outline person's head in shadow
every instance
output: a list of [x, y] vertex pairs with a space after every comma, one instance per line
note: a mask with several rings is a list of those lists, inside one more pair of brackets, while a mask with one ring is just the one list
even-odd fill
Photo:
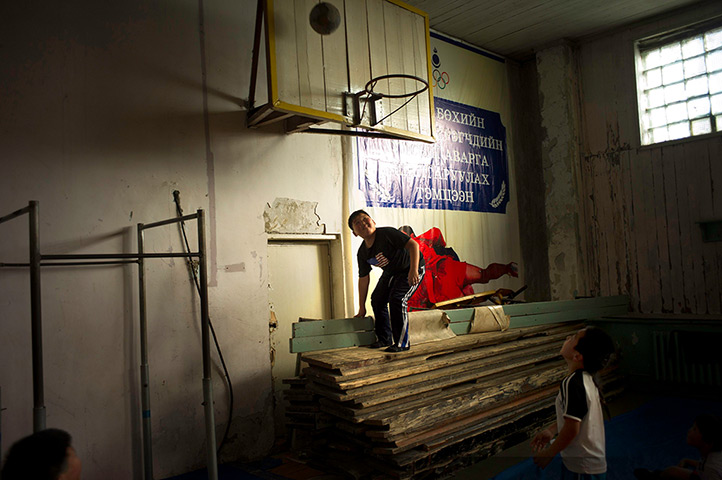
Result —
[[696, 448], [704, 455], [714, 452], [718, 452], [722, 451], [722, 418], [709, 414], [701, 414], [696, 418], [694, 423], [688, 432], [687, 439], [688, 444]]
[[0, 477], [3, 480], [80, 480], [81, 462], [71, 444], [71, 437], [67, 432], [57, 429], [45, 429], [23, 438], [12, 445], [7, 454]]
[[640, 480], [710, 480], [722, 478], [722, 419], [718, 416], [707, 414], [698, 415], [687, 434], [687, 444], [697, 449], [700, 454], [701, 460], [684, 458], [675, 466], [670, 466], [662, 470], [651, 470], [644, 468], [638, 468], [633, 471], [635, 477]]

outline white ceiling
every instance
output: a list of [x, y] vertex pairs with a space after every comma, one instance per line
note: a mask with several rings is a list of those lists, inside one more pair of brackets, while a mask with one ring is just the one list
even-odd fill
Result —
[[523, 60], [531, 56], [534, 50], [562, 39], [577, 39], [602, 32], [680, 8], [693, 8], [692, 4], [703, 3], [697, 0], [404, 0], [409, 4], [428, 13], [432, 29], [512, 59]]

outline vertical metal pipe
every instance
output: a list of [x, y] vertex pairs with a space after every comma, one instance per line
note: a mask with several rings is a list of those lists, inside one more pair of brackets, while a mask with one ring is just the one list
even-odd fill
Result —
[[33, 428], [35, 432], [45, 429], [46, 425], [46, 419], [44, 401], [43, 363], [42, 340], [41, 288], [40, 265], [41, 257], [39, 247], [39, 206], [37, 201], [29, 201], [29, 240], [30, 268], [31, 316], [32, 354], [33, 388], [34, 405], [33, 412]]
[[150, 400], [147, 333], [146, 298], [145, 294], [146, 290], [144, 274], [144, 265], [143, 224], [139, 223], [137, 226], [138, 260], [139, 290], [140, 345], [141, 363], [141, 406], [142, 416], [143, 450], [144, 480], [153, 480], [152, 436], [151, 433], [151, 419]]
[[686, 383], [688, 379], [687, 371], [687, 367], [683, 360], [679, 343], [678, 332], [674, 331], [670, 333], [673, 343], [674, 353], [676, 360], [676, 369], [678, 373], [674, 380], [682, 383]]
[[2, 447], [2, 410], [3, 412], [2, 403], [2, 388], [0, 385], [0, 452], [4, 451]]
[[210, 480], [218, 480], [218, 475], [216, 449], [216, 439], [212, 383], [211, 374], [212, 370], [210, 350], [210, 326], [208, 302], [207, 262], [205, 250], [205, 216], [203, 210], [199, 208], [197, 221], [198, 237], [199, 263], [200, 289], [200, 297], [202, 326], [203, 386], [205, 421], [206, 425], [207, 459], [208, 476]]
[[662, 366], [663, 358], [659, 346], [660, 341], [659, 338], [660, 336], [658, 332], [654, 331], [653, 330], [652, 335], [653, 357], [654, 361], [655, 377], [658, 380], [662, 380]]

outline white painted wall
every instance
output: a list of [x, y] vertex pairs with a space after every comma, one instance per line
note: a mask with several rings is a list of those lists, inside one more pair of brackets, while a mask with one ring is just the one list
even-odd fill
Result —
[[[342, 229], [342, 149], [339, 138], [246, 129], [240, 100], [248, 95], [256, 1], [218, 0], [204, 2], [209, 137], [205, 136], [199, 2], [188, 0], [102, 3], [82, 0], [75, 2], [4, 2], [0, 10], [0, 160], [0, 216], [39, 200], [42, 253], [136, 252], [135, 225], [175, 216], [172, 192], [180, 189], [185, 213], [206, 209], [209, 262], [210, 312], [233, 381], [235, 400], [231, 437], [223, 458], [251, 458], [266, 454], [273, 440], [271, 384], [268, 342], [267, 236], [264, 232], [263, 209], [278, 196], [318, 203], [318, 214], [330, 233]], [[141, 477], [137, 287], [137, 266], [43, 268], [42, 281], [47, 425], [69, 430], [84, 464], [84, 478], [124, 479]], [[147, 278], [155, 478], [182, 473], [205, 464], [198, 304], [183, 261], [148, 260]], [[0, 384], [2, 391], [2, 451], [32, 430], [29, 276], [25, 269], [1, 269], [0, 274]], [[27, 261], [27, 221], [22, 218], [0, 226], [0, 262]], [[147, 234], [146, 252], [180, 251], [179, 231], [170, 226]], [[219, 367], [213, 373], [219, 438], [226, 423], [228, 402]], [[196, 238], [193, 225], [189, 225], [192, 245]]]

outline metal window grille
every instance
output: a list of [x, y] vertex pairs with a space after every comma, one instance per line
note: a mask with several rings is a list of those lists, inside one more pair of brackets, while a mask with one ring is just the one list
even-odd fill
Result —
[[641, 144], [645, 145], [722, 131], [722, 27], [718, 26], [702, 31], [698, 28], [660, 38], [637, 42], [637, 78], [641, 136]]

